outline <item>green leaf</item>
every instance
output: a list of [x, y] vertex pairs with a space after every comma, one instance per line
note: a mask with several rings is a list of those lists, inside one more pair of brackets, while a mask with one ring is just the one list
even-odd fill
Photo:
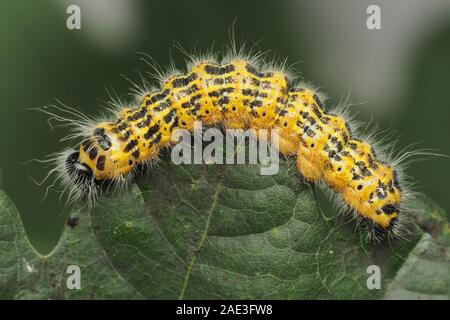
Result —
[[450, 254], [449, 246], [450, 244], [450, 230], [449, 225], [445, 218], [445, 214], [439, 210], [435, 203], [427, 199], [423, 199], [422, 207], [426, 206], [430, 214], [418, 217], [418, 222], [431, 233], [423, 233], [419, 241], [410, 254], [408, 259], [396, 275], [395, 279], [391, 282], [385, 295], [385, 299], [449, 299], [450, 295], [450, 270], [449, 266]]
[[[357, 232], [352, 224], [338, 217], [325, 215], [320, 209], [313, 189], [300, 183], [291, 165], [283, 163], [278, 174], [271, 176], [261, 176], [258, 165], [186, 165], [178, 166], [164, 162], [156, 172], [144, 177], [127, 191], [105, 196], [91, 213], [83, 212], [77, 214], [81, 222], [73, 228], [67, 226], [58, 245], [49, 256], [42, 257], [34, 251], [28, 242], [17, 211], [5, 194], [0, 191], [0, 298], [70, 299], [135, 298], [158, 299], [365, 299], [418, 297], [423, 298], [448, 298], [448, 240], [448, 225], [438, 207], [430, 201], [422, 200], [416, 206], [424, 211], [417, 221], [429, 228], [429, 232], [419, 230], [407, 241], [384, 242], [380, 244], [367, 243], [362, 232]], [[66, 285], [67, 277], [66, 269], [71, 264], [81, 268], [81, 290], [69, 290]], [[366, 271], [369, 265], [378, 265], [381, 270], [381, 289], [368, 290], [366, 283], [370, 275]]]
[[[95, 233], [90, 226], [88, 216], [74, 230], [66, 229], [57, 246], [49, 255], [43, 256], [36, 252], [29, 243], [21, 222], [19, 214], [11, 201], [1, 189], [0, 191], [0, 299], [64, 299], [135, 298], [141, 298], [136, 289], [132, 288], [114, 268], [101, 245], [96, 238]], [[65, 273], [69, 265], [78, 265], [82, 271], [82, 290], [68, 290], [66, 284], [69, 274]]]

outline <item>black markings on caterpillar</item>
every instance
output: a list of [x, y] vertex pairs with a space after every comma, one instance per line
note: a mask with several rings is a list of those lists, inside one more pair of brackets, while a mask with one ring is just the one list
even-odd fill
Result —
[[194, 122], [201, 121], [204, 126], [219, 126], [234, 129], [270, 130], [277, 129], [280, 153], [296, 159], [297, 170], [306, 182], [325, 185], [338, 199], [337, 203], [345, 210], [350, 210], [358, 223], [364, 223], [369, 226], [369, 237], [376, 239], [387, 233], [396, 232], [408, 199], [411, 194], [408, 183], [403, 179], [401, 163], [410, 158], [413, 153], [409, 151], [394, 158], [391, 146], [375, 150], [376, 140], [370, 135], [360, 139], [355, 137], [357, 130], [348, 114], [348, 105], [342, 105], [331, 111], [326, 110], [320, 93], [304, 83], [294, 81], [284, 67], [260, 62], [261, 55], [243, 55], [240, 50], [232, 49], [222, 60], [191, 58], [187, 72], [180, 76], [165, 76], [158, 71], [160, 82], [159, 88], [154, 90], [139, 89], [139, 98], [128, 106], [119, 105], [109, 119], [97, 122], [88, 118], [81, 112], [68, 107], [56, 107], [64, 116], [57, 115], [51, 108], [42, 108], [43, 111], [59, 121], [71, 121], [75, 126], [75, 132], [67, 138], [81, 138], [80, 146], [60, 153], [56, 158], [56, 166], [50, 174], [56, 173], [57, 177], [70, 192], [69, 198], [76, 199], [85, 196], [92, 200], [97, 197], [100, 185], [106, 181], [118, 184], [126, 184], [134, 176], [137, 166], [155, 161], [162, 148], [172, 145], [171, 136], [175, 129], [193, 130]]

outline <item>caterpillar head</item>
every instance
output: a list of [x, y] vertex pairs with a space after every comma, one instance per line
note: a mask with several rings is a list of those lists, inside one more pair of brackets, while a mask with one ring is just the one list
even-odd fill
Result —
[[324, 172], [324, 178], [328, 185], [341, 194], [345, 202], [359, 217], [364, 219], [369, 222], [376, 234], [379, 235], [385, 231], [395, 230], [397, 220], [400, 213], [401, 195], [401, 190], [395, 170], [390, 166], [380, 161], [375, 161], [374, 156], [375, 152], [367, 143], [356, 140], [350, 140], [345, 148], [340, 152], [338, 156], [332, 158], [329, 165]]
[[343, 191], [342, 195], [351, 208], [355, 209], [361, 216], [367, 218], [376, 229], [380, 231], [389, 231], [394, 230], [400, 213], [401, 195], [401, 190], [396, 179], [396, 175], [394, 170], [388, 166], [380, 164], [378, 170], [374, 171], [371, 176], [351, 181]]
[[63, 170], [67, 181], [78, 193], [83, 194], [96, 193], [98, 188], [103, 182], [110, 181], [117, 181], [123, 178], [124, 175], [132, 170], [136, 166], [138, 156], [135, 139], [127, 139], [119, 134], [116, 124], [104, 122], [99, 124], [92, 129], [91, 133], [84, 138], [79, 148], [66, 154]]

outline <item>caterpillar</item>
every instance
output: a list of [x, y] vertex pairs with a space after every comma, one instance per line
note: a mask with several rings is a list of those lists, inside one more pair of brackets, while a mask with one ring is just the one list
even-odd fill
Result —
[[[325, 183], [359, 219], [371, 224], [371, 234], [376, 239], [385, 234], [395, 232], [405, 199], [408, 193], [403, 191], [402, 179], [398, 176], [402, 169], [379, 158], [372, 143], [355, 137], [351, 123], [344, 112], [331, 112], [325, 108], [321, 93], [304, 83], [296, 82], [283, 67], [263, 65], [257, 60], [261, 57], [234, 53], [221, 58], [191, 58], [185, 73], [159, 74], [160, 86], [155, 89], [142, 89], [136, 102], [125, 105], [117, 103], [113, 115], [97, 122], [88, 118], [81, 112], [68, 107], [60, 110], [79, 119], [75, 122], [76, 132], [67, 138], [81, 137], [81, 143], [75, 148], [71, 148], [57, 155], [55, 171], [74, 197], [88, 196], [95, 197], [101, 184], [108, 181], [127, 183], [141, 164], [148, 163], [157, 158], [162, 149], [172, 144], [171, 135], [177, 129], [193, 130], [195, 121], [199, 121], [206, 126], [221, 126], [228, 128], [278, 130], [279, 152], [286, 157], [296, 157], [296, 169], [307, 183]], [[64, 121], [68, 120], [44, 108], [55, 120]]]

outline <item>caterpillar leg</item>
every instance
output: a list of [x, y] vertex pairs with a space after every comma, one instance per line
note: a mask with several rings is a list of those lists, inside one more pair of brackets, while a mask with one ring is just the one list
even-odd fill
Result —
[[299, 154], [297, 155], [296, 164], [297, 168], [300, 173], [305, 180], [312, 183], [316, 182], [320, 179], [322, 178], [322, 172], [321, 168], [318, 168], [316, 163], [315, 163], [311, 161]]

